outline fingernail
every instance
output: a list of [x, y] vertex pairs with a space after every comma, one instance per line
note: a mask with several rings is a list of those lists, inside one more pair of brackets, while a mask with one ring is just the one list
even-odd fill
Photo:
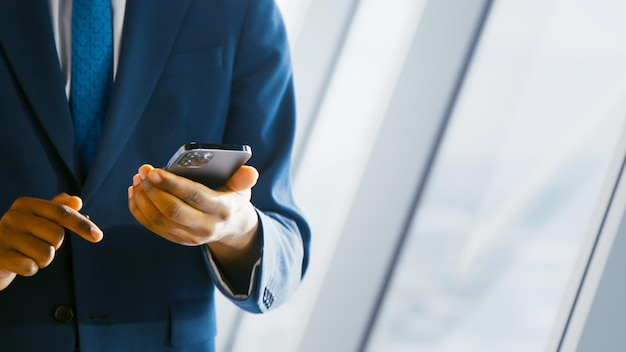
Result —
[[149, 177], [153, 183], [157, 183], [161, 182], [162, 178], [158, 172], [157, 171], [153, 171], [149, 173]]
[[98, 241], [100, 241], [103, 237], [103, 232], [97, 227], [93, 226], [91, 229], [91, 234], [94, 239]]
[[133, 186], [138, 186], [141, 182], [141, 178], [139, 174], [137, 174], [133, 176]]
[[128, 189], [128, 199], [131, 199], [133, 197], [134, 193], [134, 186], [129, 186]]
[[143, 167], [139, 169], [139, 173], [141, 180], [145, 180], [148, 174], [148, 170], [144, 169], [146, 168], [143, 168]]

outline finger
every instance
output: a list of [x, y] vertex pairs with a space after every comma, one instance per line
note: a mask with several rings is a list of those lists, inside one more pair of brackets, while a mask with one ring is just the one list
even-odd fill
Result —
[[132, 215], [143, 225], [149, 230], [170, 241], [181, 244], [187, 245], [191, 245], [195, 244], [193, 240], [189, 240], [192, 238], [191, 231], [184, 226], [176, 223], [159, 214], [157, 209], [151, 203], [145, 203], [141, 199], [141, 191], [136, 190], [137, 196], [135, 196], [129, 200], [129, 209]]
[[[34, 236], [39, 240], [45, 242], [48, 246], [52, 246], [56, 250], [58, 250], [62, 244], [65, 236], [65, 229], [56, 223], [44, 218], [35, 216], [28, 215], [24, 213], [16, 211], [17, 212], [12, 212], [11, 216], [6, 218], [6, 226], [13, 231], [9, 233], [21, 234], [24, 236]], [[11, 242], [12, 243], [19, 241], [19, 237]]]
[[148, 164], [143, 164], [138, 170], [138, 174], [141, 180], [145, 180], [150, 172], [151, 171], [155, 169], [152, 165]]
[[228, 189], [236, 192], [240, 191], [244, 191], [249, 189], [253, 187], [256, 183], [258, 179], [259, 175], [258, 171], [254, 167], [246, 165], [243, 165], [238, 169], [232, 177], [228, 180], [226, 185]]
[[99, 242], [103, 236], [102, 232], [95, 223], [68, 205], [40, 200], [35, 199], [32, 207], [34, 215], [36, 215], [52, 221], [61, 226], [76, 233], [81, 237], [91, 242]]
[[[175, 223], [163, 215], [159, 208], [154, 203], [153, 198], [158, 200], [160, 198], [159, 193], [166, 193], [155, 187], [150, 187], [151, 191], [151, 195], [148, 195], [144, 187], [144, 183], [149, 183], [149, 181], [139, 181], [133, 188], [133, 196], [129, 201], [129, 208], [137, 220], [149, 229], [156, 233], [163, 234], [176, 225]], [[135, 179], [133, 182], [136, 183]]]
[[39, 271], [39, 267], [35, 261], [29, 258], [18, 252], [5, 252], [0, 258], [0, 266], [7, 271], [15, 273], [22, 276], [33, 276]]
[[139, 206], [138, 207], [137, 201], [135, 197], [129, 199], [128, 204], [129, 209], [131, 213], [135, 219], [147, 228], [151, 230], [152, 230], [150, 222]]
[[71, 196], [66, 193], [61, 193], [53, 198], [52, 201], [55, 202], [66, 205], [77, 211], [78, 211], [82, 208], [83, 204], [81, 198], [76, 196]]
[[[81, 198], [76, 196], [71, 196], [65, 193], [61, 193], [54, 198], [53, 201], [64, 205], [68, 206], [73, 209], [77, 212], [82, 209], [83, 203]], [[103, 234], [97, 225], [86, 216], [82, 216], [87, 219], [90, 226], [90, 234], [93, 239], [85, 238], [81, 233], [75, 232], [82, 237], [92, 242], [99, 242], [103, 238]], [[85, 224], [81, 224], [82, 226], [86, 226]]]
[[133, 192], [133, 196], [129, 201], [129, 208], [134, 216], [143, 224], [152, 228], [160, 226], [160, 222], [162, 221], [161, 217], [158, 213], [158, 209], [154, 205], [149, 197], [144, 190], [142, 182], [134, 180]]
[[151, 186], [148, 193], [144, 186], [150, 180], [145, 180], [133, 187], [133, 196], [129, 201], [129, 208], [134, 217], [147, 228], [159, 235], [173, 242], [186, 245], [198, 245], [206, 242], [214, 232], [216, 222], [214, 217], [197, 210], [171, 194], [164, 191], [157, 187]]
[[230, 215], [229, 209], [221, 198], [225, 192], [216, 191], [201, 184], [161, 169], [154, 169], [149, 172], [148, 179], [151, 184], [189, 205], [193, 208], [205, 214], [209, 214], [222, 220], [227, 219]]
[[13, 241], [13, 250], [34, 261], [39, 268], [45, 268], [52, 262], [55, 256], [56, 252], [55, 248], [49, 244], [35, 237], [28, 234], [20, 235], [19, 240]]

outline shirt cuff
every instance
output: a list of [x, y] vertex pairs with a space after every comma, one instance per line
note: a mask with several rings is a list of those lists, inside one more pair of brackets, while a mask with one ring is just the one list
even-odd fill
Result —
[[249, 281], [248, 289], [246, 294], [235, 294], [232, 289], [229, 283], [224, 278], [213, 258], [210, 250], [207, 244], [203, 247], [208, 257], [211, 268], [216, 275], [217, 280], [216, 284], [222, 288], [222, 291], [233, 298], [240, 300], [244, 300], [248, 298], [251, 294], [254, 286], [255, 278], [260, 267], [261, 261], [261, 255], [255, 263], [252, 269]]

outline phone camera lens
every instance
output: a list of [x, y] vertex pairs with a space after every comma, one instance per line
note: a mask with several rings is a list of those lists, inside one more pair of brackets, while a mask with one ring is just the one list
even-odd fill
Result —
[[185, 167], [201, 167], [209, 163], [209, 162], [213, 157], [213, 153], [207, 152], [192, 152], [187, 154], [183, 160], [181, 160], [180, 164]]

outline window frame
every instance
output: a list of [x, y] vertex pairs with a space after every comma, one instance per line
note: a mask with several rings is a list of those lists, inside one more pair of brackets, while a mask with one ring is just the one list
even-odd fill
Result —
[[368, 334], [393, 266], [393, 260], [409, 227], [450, 116], [492, 2], [488, 0], [455, 1], [451, 0], [428, 1], [413, 40], [410, 51], [373, 149], [370, 159], [331, 261], [329, 272], [325, 278], [313, 312], [309, 319], [299, 351], [354, 351], [365, 349]]

